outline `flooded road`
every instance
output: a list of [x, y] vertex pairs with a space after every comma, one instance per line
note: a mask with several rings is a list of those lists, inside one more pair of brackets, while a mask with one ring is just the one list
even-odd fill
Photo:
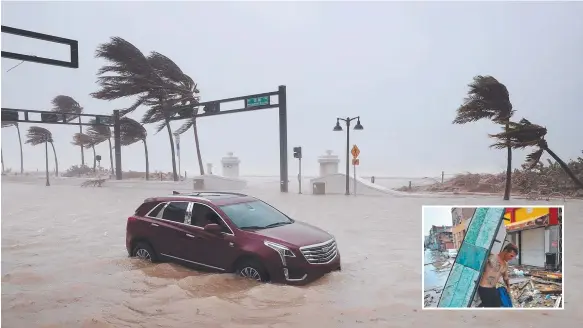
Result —
[[[495, 316], [486, 312], [422, 311], [423, 293], [421, 285], [422, 255], [421, 204], [497, 204], [497, 198], [428, 198], [319, 196], [277, 193], [277, 184], [254, 187], [247, 192], [276, 206], [294, 218], [317, 225], [335, 235], [342, 255], [342, 271], [333, 273], [308, 286], [294, 287], [251, 282], [226, 274], [202, 273], [169, 263], [149, 264], [128, 257], [125, 248], [125, 227], [127, 218], [147, 196], [169, 194], [180, 187], [176, 184], [172, 185], [139, 182], [120, 184], [108, 183], [104, 188], [80, 188], [77, 182], [55, 182], [48, 188], [40, 181], [23, 184], [2, 180], [2, 327], [275, 327], [410, 327], [414, 326], [451, 327], [474, 327], [518, 326], [523, 327], [572, 326], [583, 320], [582, 313], [575, 309], [583, 297], [567, 292], [564, 311], [546, 311], [504, 312]], [[576, 286], [583, 276], [583, 259], [569, 249], [580, 249], [583, 244], [577, 233], [583, 231], [583, 202], [566, 202], [566, 279], [568, 286]], [[518, 200], [513, 204], [526, 204]]]
[[[424, 251], [424, 289], [427, 290], [436, 288], [444, 286], [451, 268], [451, 265], [447, 265], [449, 259], [438, 251], [433, 251], [428, 249]], [[449, 260], [453, 262], [453, 258]]]

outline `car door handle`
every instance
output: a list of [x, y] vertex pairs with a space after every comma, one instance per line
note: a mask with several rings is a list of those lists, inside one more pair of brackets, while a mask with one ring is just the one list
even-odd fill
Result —
[[160, 225], [153, 223], [151, 223], [151, 226], [157, 227]]
[[187, 237], [192, 238], [197, 238], [195, 236], [190, 234], [186, 234]]

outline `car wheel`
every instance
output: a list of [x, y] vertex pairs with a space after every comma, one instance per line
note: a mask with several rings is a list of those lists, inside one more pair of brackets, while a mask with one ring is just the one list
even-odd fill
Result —
[[255, 260], [248, 260], [240, 263], [236, 270], [237, 275], [245, 278], [255, 280], [261, 282], [266, 282], [269, 280], [267, 272], [261, 263]]
[[155, 263], [157, 259], [156, 255], [153, 249], [149, 244], [143, 242], [139, 242], [135, 247], [132, 253], [133, 256], [141, 259], [144, 260]]

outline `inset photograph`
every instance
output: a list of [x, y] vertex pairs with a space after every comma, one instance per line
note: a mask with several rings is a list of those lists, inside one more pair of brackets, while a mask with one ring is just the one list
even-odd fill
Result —
[[423, 206], [423, 275], [423, 309], [456, 308], [563, 309], [563, 216], [564, 210], [563, 206], [498, 207], [492, 206], [477, 207], [461, 206]]

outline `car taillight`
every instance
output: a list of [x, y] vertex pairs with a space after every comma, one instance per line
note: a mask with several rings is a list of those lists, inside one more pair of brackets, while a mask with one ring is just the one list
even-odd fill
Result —
[[134, 216], [130, 216], [129, 218], [128, 216], [128, 224], [132, 222], [137, 220], [138, 219]]

